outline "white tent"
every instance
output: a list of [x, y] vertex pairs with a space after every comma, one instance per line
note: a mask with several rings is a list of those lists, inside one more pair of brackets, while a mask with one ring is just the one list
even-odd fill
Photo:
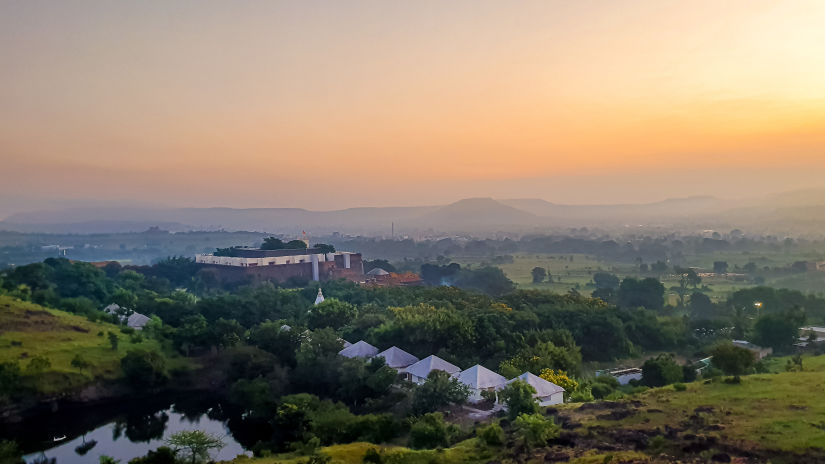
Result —
[[140, 330], [152, 319], [144, 315], [139, 313], [134, 312], [130, 315], [129, 315], [126, 321], [128, 327], [135, 329]]
[[350, 358], [362, 358], [367, 359], [375, 356], [378, 352], [377, 348], [362, 340], [361, 340], [339, 351], [340, 355]]
[[406, 368], [405, 371], [408, 375], [409, 380], [417, 384], [423, 384], [430, 372], [434, 370], [440, 370], [445, 372], [450, 375], [454, 375], [462, 370], [460, 368], [434, 355], [431, 355]]
[[470, 388], [470, 397], [467, 399], [471, 402], [478, 402], [482, 400], [481, 391], [497, 391], [504, 387], [507, 382], [506, 378], [480, 365], [476, 365], [472, 367], [460, 372], [457, 376], [458, 381]]
[[387, 365], [390, 367], [400, 371], [409, 366], [419, 361], [419, 359], [413, 355], [395, 346], [393, 346], [375, 356], [377, 357], [381, 357], [385, 359]]
[[564, 399], [563, 395], [565, 390], [561, 387], [529, 372], [526, 372], [521, 375], [506, 382], [509, 384], [517, 380], [523, 381], [532, 386], [536, 391], [534, 398], [538, 399], [540, 406], [546, 406], [563, 403]]
[[318, 293], [315, 300], [314, 305], [317, 305], [325, 301], [321, 288], [319, 288]]

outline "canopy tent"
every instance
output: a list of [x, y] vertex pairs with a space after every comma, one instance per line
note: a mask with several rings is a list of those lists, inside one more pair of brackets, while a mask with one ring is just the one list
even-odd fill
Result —
[[362, 340], [361, 340], [339, 351], [340, 355], [350, 358], [370, 358], [376, 355], [378, 352], [377, 348]]
[[450, 375], [456, 374], [462, 370], [460, 368], [434, 355], [431, 355], [410, 366], [405, 370], [409, 375], [411, 380], [416, 383], [420, 384], [424, 382], [432, 370], [440, 370], [445, 372]]
[[401, 369], [408, 367], [419, 361], [419, 359], [413, 355], [395, 346], [393, 346], [375, 356], [377, 357], [381, 357], [385, 359], [387, 365], [392, 368]]

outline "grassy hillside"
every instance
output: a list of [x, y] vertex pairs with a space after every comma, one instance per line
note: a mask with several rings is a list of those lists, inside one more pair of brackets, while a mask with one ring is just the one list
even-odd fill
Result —
[[[0, 296], [0, 362], [18, 362], [25, 377], [25, 384], [40, 393], [49, 394], [68, 390], [88, 383], [96, 379], [113, 379], [121, 377], [120, 360], [129, 349], [137, 348], [161, 350], [158, 341], [141, 336], [142, 341], [133, 340], [129, 335], [120, 332], [120, 327], [108, 323], [92, 322], [83, 317], [25, 302], [6, 296]], [[31, 359], [39, 356], [47, 358], [52, 366], [35, 375], [27, 371]], [[71, 366], [71, 360], [79, 354], [89, 362], [90, 367], [81, 371]], [[116, 334], [119, 339], [117, 350], [113, 350], [108, 339], [108, 332]], [[181, 364], [182, 360], [172, 360], [172, 364]]]

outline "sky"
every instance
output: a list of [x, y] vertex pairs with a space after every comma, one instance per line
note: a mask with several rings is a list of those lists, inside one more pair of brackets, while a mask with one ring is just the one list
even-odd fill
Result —
[[825, 6], [822, 0], [767, 1], [755, 0], [470, 1], [150, 1], [139, 2], [0, 0], [0, 217], [16, 211], [84, 205], [127, 204], [170, 206], [295, 207], [330, 209], [359, 206], [440, 204], [468, 197], [541, 198], [562, 204], [644, 202], [691, 195], [746, 197], [757, 193], [825, 186]]

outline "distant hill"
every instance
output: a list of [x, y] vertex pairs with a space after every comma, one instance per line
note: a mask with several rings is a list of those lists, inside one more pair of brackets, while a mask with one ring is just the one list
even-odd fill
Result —
[[159, 209], [126, 207], [120, 208], [70, 208], [53, 211], [37, 211], [14, 214], [0, 222], [0, 230], [55, 233], [97, 233], [140, 232], [153, 225], [171, 231], [207, 230], [250, 231], [290, 234], [299, 234], [304, 230], [314, 234], [341, 233], [371, 235], [388, 235], [394, 223], [396, 232], [405, 234], [434, 231], [479, 234], [493, 232], [520, 232], [540, 229], [588, 226], [607, 227], [646, 226], [685, 228], [716, 228], [723, 229], [750, 227], [784, 233], [790, 231], [821, 233], [825, 206], [825, 190], [805, 190], [739, 200], [720, 199], [712, 196], [697, 196], [640, 204], [575, 205], [553, 203], [542, 199], [528, 198], [516, 199], [470, 198], [446, 205], [399, 207], [367, 207], [325, 211], [315, 211], [298, 208], [177, 208]]
[[458, 201], [422, 215], [416, 219], [418, 224], [442, 230], [468, 230], [468, 228], [476, 228], [505, 227], [515, 225], [530, 225], [541, 221], [536, 215], [504, 204], [491, 198], [473, 198]]

